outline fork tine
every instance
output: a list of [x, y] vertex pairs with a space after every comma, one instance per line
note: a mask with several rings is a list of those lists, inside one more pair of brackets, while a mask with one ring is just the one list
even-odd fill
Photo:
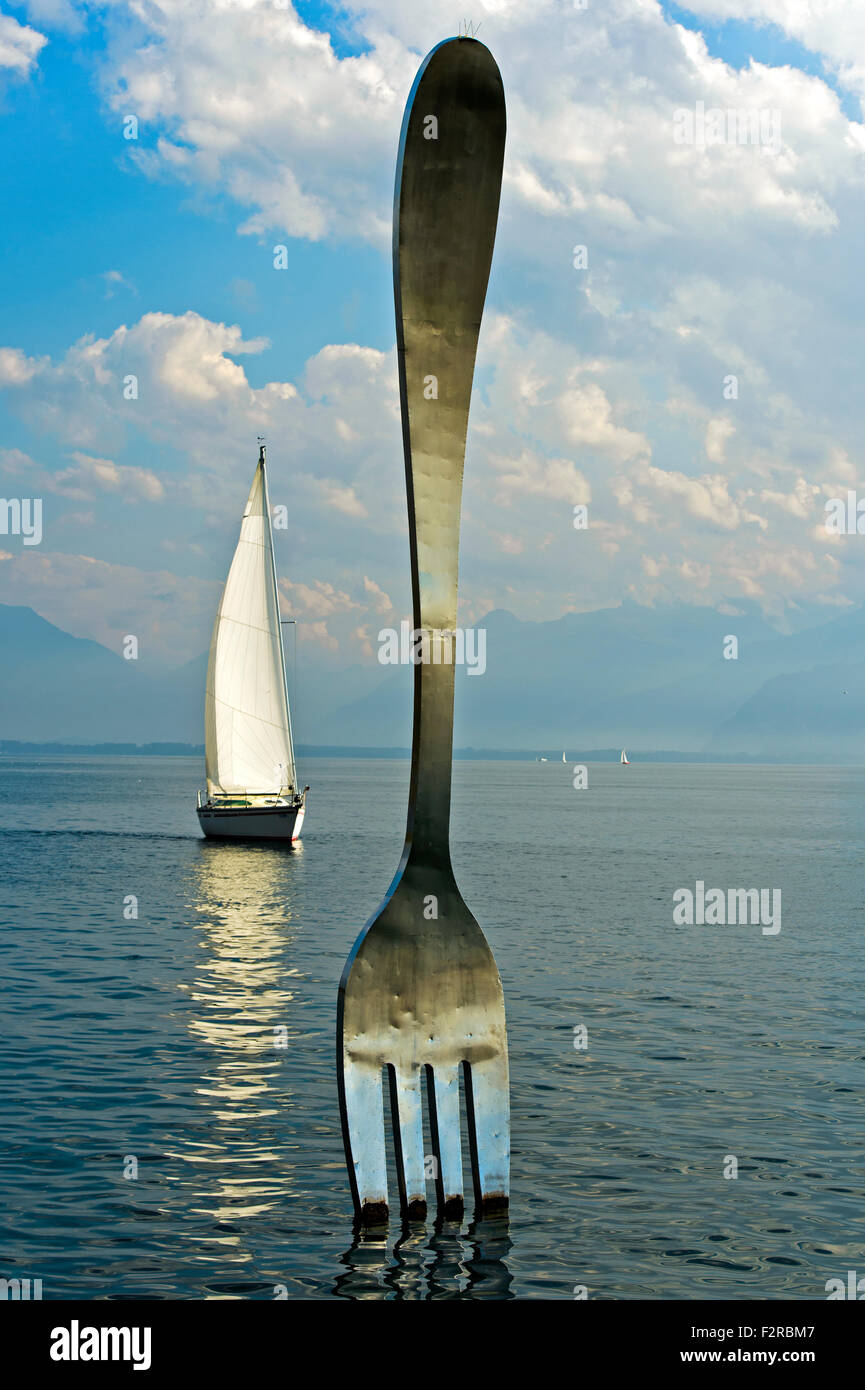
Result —
[[449, 1069], [427, 1067], [428, 1097], [432, 1145], [438, 1168], [436, 1187], [439, 1216], [446, 1220], [461, 1220], [464, 1213], [459, 1095], [459, 1074], [456, 1066]]
[[476, 1207], [484, 1214], [505, 1210], [509, 1200], [509, 1134], [508, 1067], [507, 1054], [502, 1052], [487, 1060], [472, 1064], [464, 1063], [466, 1106]]
[[409, 1220], [425, 1220], [427, 1212], [424, 1166], [424, 1150], [421, 1102], [420, 1068], [414, 1067], [409, 1070], [389, 1065], [388, 1069], [395, 1144], [397, 1177], [399, 1186], [401, 1212]]
[[344, 1057], [340, 1075], [340, 1098], [345, 1146], [349, 1157], [349, 1175], [355, 1206], [364, 1224], [374, 1225], [388, 1220], [388, 1202], [383, 1100], [381, 1071], [379, 1067], [351, 1061]]

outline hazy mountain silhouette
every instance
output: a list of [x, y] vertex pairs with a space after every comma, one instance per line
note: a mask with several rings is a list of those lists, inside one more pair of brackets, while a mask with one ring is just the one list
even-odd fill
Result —
[[[809, 726], [798, 701], [788, 720], [769, 683], [785, 675], [794, 687], [797, 674], [844, 660], [865, 662], [865, 613], [858, 608], [826, 623], [824, 609], [802, 612], [799, 622], [816, 624], [782, 636], [756, 611], [733, 617], [708, 608], [674, 606], [650, 609], [628, 602], [619, 608], [584, 614], [570, 614], [550, 623], [522, 623], [507, 612], [493, 611], [479, 625], [487, 630], [487, 672], [481, 677], [458, 671], [455, 725], [456, 746], [537, 748], [539, 753], [626, 745], [630, 748], [759, 753], [783, 747], [790, 758], [809, 756]], [[321, 722], [322, 740], [331, 743], [408, 743], [411, 730], [411, 672], [405, 668], [391, 669], [382, 684], [362, 699], [346, 703]], [[832, 718], [831, 704], [818, 700], [820, 682], [810, 682], [816, 701], [810, 715], [815, 725]], [[865, 720], [865, 704], [854, 697], [855, 681], [851, 678], [847, 717], [855, 722], [857, 707]], [[724, 659], [725, 637], [738, 639], [738, 659]], [[772, 716], [764, 718], [757, 695], [768, 685], [763, 699]], [[831, 734], [823, 743], [823, 756], [829, 756]]]
[[782, 760], [791, 755], [797, 758], [857, 763], [865, 761], [865, 733], [862, 726], [865, 709], [865, 662], [852, 665], [823, 666], [771, 679], [721, 726], [707, 744], [707, 751], [726, 754], [733, 750]]
[[3, 657], [0, 672], [0, 738], [44, 741], [61, 740], [101, 741], [202, 740], [203, 666], [200, 659], [180, 668], [153, 668], [144, 660], [127, 660], [96, 642], [71, 636], [25, 607], [0, 606], [0, 648]]
[[[625, 745], [633, 751], [656, 749], [862, 761], [865, 745], [857, 733], [865, 718], [865, 609], [848, 610], [826, 622], [825, 609], [801, 611], [797, 631], [781, 636], [755, 608], [734, 617], [712, 609], [682, 605], [648, 608], [629, 602], [617, 608], [565, 616], [546, 623], [527, 623], [497, 609], [476, 625], [486, 630], [486, 673], [476, 677], [458, 668], [455, 743], [464, 747], [537, 750], [544, 753]], [[40, 741], [202, 741], [206, 653], [179, 667], [158, 666], [143, 659], [128, 661], [96, 642], [70, 636], [29, 609], [0, 606], [0, 738]], [[306, 744], [370, 747], [408, 746], [411, 738], [412, 667], [339, 666], [328, 660], [302, 660], [291, 693], [296, 741]], [[732, 635], [738, 639], [738, 660], [723, 659], [724, 640]]]

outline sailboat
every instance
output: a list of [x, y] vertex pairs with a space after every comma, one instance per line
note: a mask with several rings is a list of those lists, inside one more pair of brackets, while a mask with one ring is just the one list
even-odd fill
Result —
[[305, 812], [306, 787], [298, 790], [285, 669], [263, 441], [260, 441], [259, 461], [242, 519], [240, 535], [218, 609], [212, 635], [207, 672], [205, 708], [206, 800], [199, 790], [197, 814], [205, 836], [295, 841], [299, 838]]
[[626, 754], [626, 750], [624, 748], [621, 750], [620, 763], [623, 765], [630, 765], [630, 761]]
[[566, 754], [563, 750], [562, 757], [562, 762], [565, 763], [567, 762]]

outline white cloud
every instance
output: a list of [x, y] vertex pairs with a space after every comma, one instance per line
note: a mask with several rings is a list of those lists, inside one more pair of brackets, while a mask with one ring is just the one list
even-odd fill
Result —
[[131, 501], [141, 500], [158, 501], [163, 499], [165, 492], [162, 482], [149, 470], [138, 467], [118, 465], [111, 460], [89, 456], [80, 452], [74, 452], [75, 465], [49, 477], [45, 482], [52, 490], [71, 498], [90, 499], [102, 491], [114, 492]]
[[850, 0], [822, 0], [818, 3], [811, 3], [807, 0], [689, 0], [689, 8], [693, 14], [716, 20], [752, 20], [759, 24], [772, 23], [813, 52], [825, 56], [841, 84], [865, 96], [865, 13], [860, 6]]
[[[614, 603], [627, 593], [645, 602], [753, 596], [772, 606], [804, 593], [829, 602], [858, 582], [853, 566], [838, 567], [818, 527], [822, 495], [854, 468], [853, 458], [816, 419], [803, 420], [789, 401], [713, 412], [679, 383], [660, 413], [640, 390], [640, 362], [590, 354], [517, 318], [492, 317], [481, 341], [482, 390], [473, 399], [464, 485], [462, 591], [464, 609], [475, 612], [487, 598], [530, 618]], [[145, 570], [149, 542], [122, 501], [172, 499], [160, 512], [160, 545], [200, 578], [218, 584], [224, 576], [254, 462], [256, 432], [269, 436], [271, 501], [286, 506], [290, 529], [276, 532], [277, 560], [290, 610], [317, 627], [318, 641], [363, 654], [357, 630], [388, 610], [407, 611], [410, 604], [404, 481], [393, 355], [351, 344], [331, 344], [311, 358], [295, 383], [276, 380], [253, 388], [236, 356], [267, 350], [259, 340], [245, 341], [236, 327], [185, 315], [148, 314], [101, 339], [86, 339], [23, 374], [16, 354], [5, 399], [25, 420], [38, 422], [73, 457], [51, 472], [12, 448], [0, 457], [10, 496], [40, 480], [59, 497], [90, 499], [96, 545]], [[209, 620], [195, 610], [188, 615], [188, 651], [204, 647]], [[53, 508], [45, 514], [49, 537], [85, 526]], [[139, 377], [139, 400], [124, 400], [121, 381], [130, 367]], [[589, 504], [589, 528], [576, 533], [571, 510], [576, 502]], [[661, 428], [673, 431], [674, 450], [651, 437]]]
[[55, 29], [65, 33], [75, 34], [82, 30], [85, 21], [84, 10], [88, 0], [32, 0], [17, 0], [17, 4], [25, 10], [28, 19], [48, 29]]
[[293, 582], [284, 578], [280, 583], [280, 587], [290, 598], [292, 609], [306, 618], [319, 619], [350, 611], [357, 608], [358, 604], [348, 593], [339, 590], [329, 582], [318, 580], [311, 585]]
[[345, 515], [362, 518], [367, 516], [367, 510], [356, 494], [354, 488], [336, 483], [327, 479], [317, 479], [315, 484], [325, 501], [328, 507]]
[[385, 37], [372, 53], [339, 60], [327, 36], [307, 26], [289, 4], [260, 3], [189, 5], [187, 0], [157, 0], [134, 10], [143, 32], [141, 44], [119, 44], [107, 73], [109, 99], [115, 111], [136, 113], [144, 136], [152, 134], [140, 159], [143, 167], [164, 170], [185, 181], [223, 190], [251, 210], [240, 230], [257, 235], [275, 232], [317, 240], [333, 229], [381, 242], [387, 236], [387, 201], [368, 196], [376, 151], [382, 159], [381, 192], [386, 186], [384, 158], [393, 118], [416, 65], [410, 53]]
[[732, 531], [747, 523], [755, 523], [765, 530], [767, 524], [764, 519], [744, 508], [730, 495], [730, 480], [722, 475], [703, 475], [691, 477], [674, 470], [664, 470], [648, 464], [643, 474], [646, 484], [660, 495], [662, 507], [666, 507], [671, 499], [679, 499], [688, 515], [723, 530]]
[[[576, 222], [630, 243], [669, 237], [672, 223], [687, 222], [715, 245], [739, 218], [827, 233], [838, 224], [833, 199], [840, 177], [861, 180], [861, 141], [826, 84], [795, 69], [753, 64], [740, 72], [711, 57], [701, 36], [668, 21], [652, 0], [615, 0], [581, 10], [566, 0], [540, 0], [532, 7], [501, 3], [482, 5], [483, 33], [506, 76], [509, 122], [504, 188], [510, 217]], [[419, 0], [396, 9], [382, 0], [344, 6], [343, 15], [369, 51], [340, 59], [327, 35], [308, 27], [292, 6], [257, 0], [232, 5], [216, 0], [191, 8], [186, 0], [157, 0], [133, 9], [141, 42], [116, 41], [106, 68], [107, 98], [116, 112], [138, 114], [143, 141], [129, 152], [144, 168], [225, 193], [249, 211], [238, 229], [264, 239], [279, 234], [316, 240], [332, 235], [387, 244], [390, 220], [388, 191], [403, 107], [421, 55], [442, 38], [440, 7]], [[673, 112], [699, 101], [725, 108], [779, 109], [783, 118], [782, 148], [775, 153], [734, 146], [703, 150], [673, 144]], [[833, 142], [832, 159], [825, 159], [827, 139]]]
[[138, 423], [157, 432], [160, 414], [186, 406], [205, 409], [212, 423], [217, 413], [223, 420], [249, 412], [254, 398], [242, 367], [232, 357], [265, 350], [266, 339], [244, 340], [238, 326], [211, 322], [191, 310], [180, 316], [157, 312], [146, 313], [132, 326], [120, 325], [108, 338], [83, 337], [70, 347], [60, 362], [30, 359], [14, 347], [0, 348], [0, 384], [17, 388], [10, 400], [35, 411], [39, 423], [71, 444], [91, 446], [108, 425], [115, 430]]
[[330, 633], [325, 622], [322, 620], [304, 624], [304, 642], [309, 643], [315, 648], [319, 648], [330, 653], [338, 653], [340, 649], [340, 641], [336, 636]]
[[0, 68], [14, 73], [19, 76], [27, 76], [34, 66], [40, 52], [48, 41], [47, 37], [27, 25], [23, 25], [10, 15], [0, 14]]
[[132, 282], [125, 277], [120, 270], [112, 269], [103, 273], [101, 277], [105, 284], [105, 299], [113, 298], [118, 290], [124, 289], [130, 293], [137, 295], [138, 291]]
[[591, 501], [591, 488], [589, 483], [569, 459], [540, 460], [528, 452], [523, 452], [519, 457], [501, 460], [493, 458], [493, 465], [498, 471], [498, 497], [506, 505], [523, 495], [533, 495], [570, 503]]
[[231, 360], [230, 354], [258, 353], [268, 346], [266, 338], [244, 342], [239, 327], [212, 323], [189, 310], [180, 319], [168, 314], [148, 314], [139, 322], [143, 335], [160, 336], [162, 340], [156, 378], [176, 395], [200, 402], [211, 402], [219, 398], [248, 398], [248, 387], [243, 367]]
[[595, 382], [584, 384], [572, 379], [559, 400], [559, 410], [566, 438], [578, 448], [586, 448], [603, 454], [617, 460], [625, 460], [649, 452], [648, 442], [643, 435], [617, 425], [613, 421], [611, 404], [602, 388]]
[[4, 347], [0, 347], [0, 386], [14, 386], [23, 385], [30, 381], [39, 369], [39, 363], [28, 357], [19, 349]]
[[800, 520], [813, 522], [815, 515], [815, 499], [821, 495], [822, 488], [815, 484], [810, 484], [802, 477], [796, 480], [791, 492], [786, 493], [765, 489], [760, 492], [760, 500], [771, 504]]
[[392, 611], [393, 605], [389, 595], [374, 581], [364, 574], [363, 578], [364, 590], [369, 595], [375, 611], [379, 614], [384, 614]]
[[[859, 233], [865, 211], [865, 135], [827, 83], [789, 66], [734, 69], [711, 55], [701, 36], [669, 21], [654, 0], [614, 0], [579, 10], [563, 0], [487, 0], [475, 16], [504, 73], [510, 122], [501, 219], [471, 415], [464, 489], [463, 592], [465, 603], [506, 602], [528, 617], [617, 602], [627, 592], [645, 601], [753, 595], [769, 606], [804, 593], [826, 604], [865, 591], [865, 582], [814, 530], [825, 489], [855, 486], [861, 476]], [[177, 504], [186, 530], [171, 531], [175, 508], [160, 508], [175, 555], [201, 555], [215, 575], [230, 549], [259, 431], [269, 436], [272, 500], [288, 505], [291, 531], [277, 538], [282, 572], [307, 589], [322, 642], [356, 631], [390, 594], [396, 611], [408, 611], [404, 497], [395, 354], [361, 342], [325, 343], [290, 382], [264, 340], [196, 313], [169, 315], [159, 306], [105, 337], [81, 339], [54, 361], [0, 348], [0, 377], [10, 409], [79, 455], [150, 475]], [[441, 7], [429, 0], [347, 6], [342, 17], [369, 52], [344, 59], [292, 9], [261, 0], [156, 0], [133, 9], [118, 0], [104, 71], [112, 113], [138, 113], [142, 138], [126, 152], [146, 173], [231, 196], [239, 229], [261, 242], [242, 249], [269, 262], [274, 242], [291, 237], [371, 241], [387, 255], [393, 166], [403, 105], [422, 53], [441, 37]], [[673, 139], [673, 112], [696, 104], [781, 112], [779, 148], [680, 146]], [[832, 58], [855, 91], [857, 58], [843, 64], [844, 5], [826, 0], [824, 27], [796, 0], [704, 0], [704, 12], [770, 18]], [[98, 519], [121, 491], [88, 478]], [[591, 500], [590, 527], [578, 536], [571, 527], [571, 504]], [[572, 266], [574, 244], [588, 246], [587, 270]], [[138, 377], [138, 400], [123, 399], [127, 375]], [[723, 398], [724, 377], [738, 376], [738, 397]]]
[[735, 426], [729, 418], [723, 417], [714, 417], [708, 421], [706, 426], [705, 447], [706, 456], [711, 463], [722, 465], [724, 461], [726, 442], [735, 432]]

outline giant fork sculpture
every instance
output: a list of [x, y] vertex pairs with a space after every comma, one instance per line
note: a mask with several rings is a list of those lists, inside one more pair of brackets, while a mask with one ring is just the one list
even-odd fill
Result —
[[507, 1207], [509, 1171], [508, 1060], [502, 987], [490, 947], [459, 893], [450, 862], [449, 835], [460, 502], [469, 409], [477, 344], [498, 215], [505, 133], [505, 107], [500, 71], [486, 46], [463, 37], [437, 45], [421, 65], [405, 111], [397, 166], [393, 245], [398, 355], [408, 504], [415, 629], [427, 635], [415, 668], [412, 764], [406, 841], [398, 870], [381, 908], [362, 930], [347, 961], [339, 989], [337, 1059], [342, 1125], [353, 1198], [361, 1220], [368, 1225], [388, 1219], [382, 1068], [388, 1072], [401, 1212], [411, 1220], [427, 1216], [420, 1074], [425, 1073], [439, 1215], [450, 1220], [464, 1215], [458, 1074], [462, 1065], [476, 1207], [483, 1215]]

